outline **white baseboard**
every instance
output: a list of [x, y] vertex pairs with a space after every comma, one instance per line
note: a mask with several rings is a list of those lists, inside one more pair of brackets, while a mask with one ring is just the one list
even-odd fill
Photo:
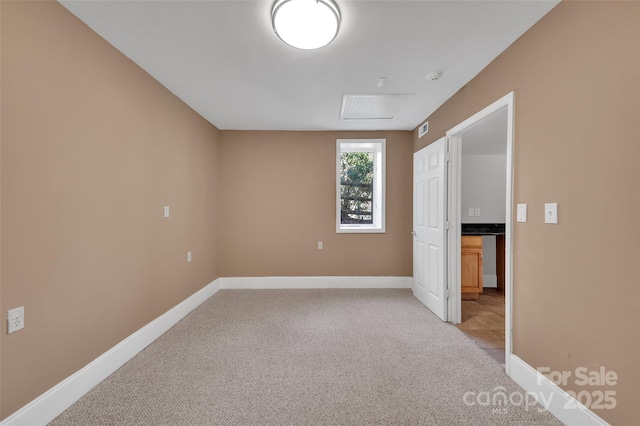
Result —
[[344, 288], [411, 288], [412, 281], [412, 277], [378, 277], [350, 276], [346, 277], [326, 276], [307, 276], [303, 277], [227, 277], [221, 278], [220, 289], [311, 289]]
[[50, 422], [98, 384], [145, 348], [219, 290], [220, 284], [218, 279], [211, 283], [125, 339], [83, 368], [67, 378], [1, 422], [0, 426], [13, 426], [26, 425], [30, 426], [45, 425]]
[[586, 407], [578, 402], [566, 392], [542, 374], [514, 354], [510, 354], [510, 361], [509, 374], [512, 379], [533, 396], [552, 414], [564, 424], [569, 426], [573, 425], [588, 426], [603, 426], [609, 424]]
[[483, 287], [486, 288], [497, 288], [497, 275], [483, 275]]

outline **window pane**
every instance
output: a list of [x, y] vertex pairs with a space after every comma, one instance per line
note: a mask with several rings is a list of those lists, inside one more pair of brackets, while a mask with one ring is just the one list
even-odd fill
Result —
[[340, 224], [373, 224], [373, 196], [374, 154], [371, 152], [349, 152], [340, 154], [340, 183], [341, 207]]

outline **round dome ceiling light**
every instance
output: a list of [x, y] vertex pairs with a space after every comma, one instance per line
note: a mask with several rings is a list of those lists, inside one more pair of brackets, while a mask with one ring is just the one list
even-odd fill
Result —
[[287, 44], [293, 47], [306, 50], [315, 49], [328, 45], [337, 35], [341, 21], [340, 13], [335, 3], [331, 0], [276, 0], [271, 12], [273, 28], [278, 37]]

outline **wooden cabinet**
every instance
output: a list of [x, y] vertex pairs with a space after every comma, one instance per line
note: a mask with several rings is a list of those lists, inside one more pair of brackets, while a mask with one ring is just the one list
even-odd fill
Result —
[[463, 235], [461, 238], [461, 293], [462, 299], [478, 299], [483, 290], [483, 274], [482, 251], [482, 236], [467, 236]]

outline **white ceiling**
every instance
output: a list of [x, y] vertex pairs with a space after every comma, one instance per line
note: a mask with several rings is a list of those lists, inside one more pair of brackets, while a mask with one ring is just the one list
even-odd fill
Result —
[[[412, 130], [557, 4], [558, 0], [512, 1], [418, 1], [336, 0], [343, 18], [339, 34], [330, 45], [315, 51], [298, 50], [286, 45], [277, 38], [271, 27], [270, 10], [274, 1], [205, 1], [142, 1], [58, 0], [67, 8], [205, 118], [221, 129], [258, 130]], [[343, 94], [414, 94], [397, 116], [390, 120], [339, 120]], [[444, 73], [439, 81], [428, 81], [425, 76], [436, 69]], [[380, 77], [387, 77], [387, 84], [379, 89], [376, 84]]]

